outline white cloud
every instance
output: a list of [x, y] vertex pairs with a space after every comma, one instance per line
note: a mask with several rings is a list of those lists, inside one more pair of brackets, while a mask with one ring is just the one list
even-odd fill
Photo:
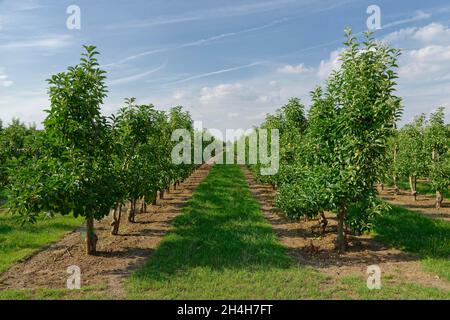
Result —
[[384, 37], [384, 41], [386, 41], [397, 47], [411, 47], [416, 49], [405, 50], [400, 58], [400, 64], [399, 74], [401, 83], [409, 83], [416, 82], [422, 86], [431, 85], [424, 82], [444, 81], [450, 73], [450, 27], [434, 22], [422, 27], [405, 28], [391, 33]]
[[2, 0], [0, 3], [0, 10], [3, 12], [8, 12], [8, 13], [20, 11], [28, 11], [38, 9], [44, 7], [38, 3], [40, 2], [36, 0], [23, 0], [19, 1], [15, 0]]
[[404, 24], [415, 22], [428, 19], [432, 17], [432, 14], [420, 10], [415, 12], [414, 16], [405, 19], [399, 20], [383, 25], [383, 28], [388, 28]]
[[252, 121], [256, 121], [261, 122], [263, 121], [267, 113], [262, 112], [262, 113], [255, 114], [246, 116], [245, 119]]
[[281, 18], [283, 19], [278, 19], [266, 24], [233, 32], [225, 33], [185, 43], [180, 44], [175, 46], [155, 49], [128, 56], [115, 62], [109, 63], [102, 66], [103, 67], [116, 67], [131, 61], [151, 55], [156, 54], [192, 47], [202, 46], [219, 41], [224, 39], [258, 31], [273, 27], [290, 20], [292, 20], [288, 18]]
[[6, 88], [11, 86], [15, 83], [13, 81], [9, 80], [9, 79], [8, 75], [4, 74], [2, 69], [0, 69], [0, 87], [4, 87]]
[[[401, 123], [405, 123], [411, 121], [415, 115], [422, 113], [430, 113], [437, 106], [441, 105], [445, 106], [449, 109], [450, 102], [448, 98], [448, 92], [450, 92], [450, 27], [441, 23], [433, 22], [421, 27], [416, 27], [406, 28], [390, 33], [383, 39], [398, 48], [414, 48], [404, 50], [399, 60], [399, 87], [398, 93], [404, 100], [405, 111], [403, 119]], [[447, 118], [449, 117], [447, 110]]]
[[34, 0], [23, 0], [19, 1], [15, 0], [3, 0], [1, 4], [1, 9], [2, 9], [6, 11], [28, 11], [38, 9], [44, 7], [38, 3], [40, 1]]
[[51, 36], [41, 37], [30, 39], [16, 40], [0, 44], [0, 49], [5, 50], [32, 49], [51, 49], [62, 48], [71, 45], [73, 40], [72, 36], [68, 35], [57, 35], [55, 36]]
[[318, 71], [317, 73], [320, 79], [324, 80], [324, 79], [328, 78], [332, 71], [340, 68], [341, 64], [341, 62], [339, 59], [340, 54], [342, 53], [343, 49], [338, 49], [331, 52], [329, 58], [326, 60], [322, 60], [319, 65]]
[[108, 83], [109, 85], [113, 85], [124, 84], [136, 81], [144, 78], [149, 75], [157, 72], [165, 68], [165, 64], [162, 65], [156, 68], [140, 73], [125, 77], [112, 80], [111, 79]]
[[101, 67], [105, 68], [106, 67], [116, 67], [136, 59], [144, 57], [150, 55], [167, 52], [168, 50], [167, 48], [164, 48], [160, 49], [156, 49], [147, 51], [132, 55], [122, 59], [115, 62], [110, 63], [102, 65]]
[[292, 4], [295, 5], [300, 3], [296, 0], [279, 0], [275, 1], [267, 1], [263, 2], [261, 1], [252, 3], [242, 4], [211, 9], [200, 10], [193, 12], [186, 12], [181, 15], [161, 16], [153, 19], [137, 20], [121, 24], [117, 24], [106, 26], [105, 29], [112, 30], [134, 28], [146, 28], [160, 25], [175, 24], [212, 19], [246, 15], [269, 11]]
[[237, 112], [228, 112], [227, 115], [228, 118], [235, 118], [239, 117], [239, 113]]
[[304, 63], [301, 63], [297, 65], [288, 65], [290, 64], [284, 65], [284, 66], [277, 69], [278, 74], [279, 73], [286, 74], [296, 74], [312, 72], [315, 69], [304, 66]]
[[404, 28], [390, 33], [384, 37], [384, 40], [390, 43], [401, 44], [417, 44], [421, 45], [426, 44], [450, 44], [450, 28], [442, 24], [433, 22], [423, 27], [414, 27]]
[[417, 30], [417, 28], [411, 27], [409, 28], [405, 28], [392, 32], [385, 36], [383, 40], [388, 42], [391, 43], [396, 42], [410, 38], [414, 35]]
[[173, 99], [178, 100], [180, 100], [184, 98], [185, 97], [185, 93], [182, 91], [178, 91], [180, 90], [176, 91], [173, 95]]
[[450, 46], [434, 45], [426, 46], [417, 50], [412, 50], [407, 52], [401, 61], [400, 76], [406, 80], [432, 80], [449, 74], [450, 70]]
[[243, 85], [239, 83], [233, 84], [222, 84], [212, 87], [203, 87], [200, 92], [199, 100], [203, 102], [208, 102], [215, 101], [226, 98], [232, 96], [240, 96], [245, 93]]
[[179, 80], [171, 82], [168, 83], [170, 84], [174, 84], [187, 82], [193, 80], [199, 79], [212, 76], [226, 73], [230, 72], [249, 68], [261, 65], [264, 63], [262, 62], [255, 62], [253, 63], [252, 63], [235, 67], [228, 68], [200, 74], [192, 76]]
[[258, 97], [258, 101], [262, 102], [264, 103], [269, 101], [270, 99], [270, 97], [266, 95], [262, 95]]
[[49, 100], [45, 93], [45, 90], [42, 90], [42, 94], [38, 94], [27, 92], [19, 92], [11, 93], [8, 89], [8, 95], [2, 95], [0, 102], [0, 114], [4, 123], [9, 123], [13, 118], [17, 118], [26, 123], [36, 123], [40, 128], [42, 127], [41, 122], [45, 119], [46, 114], [43, 110], [49, 107]]
[[450, 28], [447, 27], [441, 24], [435, 23], [430, 24], [417, 30], [413, 37], [425, 43], [440, 43], [443, 41], [450, 42]]

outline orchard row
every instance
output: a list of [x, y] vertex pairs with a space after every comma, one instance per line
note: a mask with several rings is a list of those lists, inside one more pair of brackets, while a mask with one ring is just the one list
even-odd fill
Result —
[[128, 222], [134, 223], [136, 211], [146, 211], [146, 204], [154, 202], [157, 196], [162, 197], [166, 189], [188, 177], [197, 165], [189, 164], [174, 165], [171, 160], [171, 152], [177, 142], [171, 139], [172, 132], [177, 129], [186, 129], [194, 136], [193, 122], [189, 113], [177, 106], [168, 112], [158, 110], [152, 105], [137, 105], [134, 99], [126, 99], [125, 104], [118, 113], [106, 118], [101, 112], [101, 106], [107, 94], [105, 83], [105, 72], [99, 69], [95, 47], [87, 46], [79, 64], [48, 79], [51, 104], [42, 130], [27, 127], [16, 120], [8, 127], [0, 130], [0, 184], [6, 189], [8, 209], [26, 222], [35, 222], [38, 216], [43, 213], [52, 216], [56, 214], [83, 216], [86, 221], [86, 250], [89, 255], [96, 252], [97, 237], [94, 231], [94, 220], [99, 220], [112, 213], [111, 234], [118, 235], [123, 206], [129, 203]]

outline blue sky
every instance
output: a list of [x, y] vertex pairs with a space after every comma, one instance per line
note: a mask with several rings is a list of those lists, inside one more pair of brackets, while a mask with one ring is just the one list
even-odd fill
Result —
[[[82, 44], [95, 44], [101, 53], [100, 63], [108, 73], [109, 96], [102, 109], [106, 115], [117, 111], [126, 97], [136, 97], [140, 103], [152, 103], [163, 109], [182, 104], [192, 113], [194, 119], [203, 121], [205, 127], [222, 129], [249, 128], [263, 120], [265, 114], [279, 108], [292, 96], [300, 97], [305, 104], [309, 105], [309, 93], [317, 84], [322, 84], [333, 68], [340, 67], [337, 58], [343, 42], [343, 29], [349, 25], [356, 33], [366, 30], [367, 6], [374, 4], [381, 8], [382, 29], [376, 32], [376, 37], [404, 50], [400, 62], [398, 94], [403, 97], [405, 109], [402, 124], [422, 112], [432, 112], [438, 105], [444, 105], [450, 121], [450, 2], [446, 1], [426, 1], [278, 0], [250, 1], [176, 0], [147, 1], [141, 0], [68, 0], [0, 0], [0, 118], [7, 123], [15, 116], [28, 123], [35, 122], [39, 125], [45, 116], [44, 109], [48, 107], [46, 78], [77, 63]], [[81, 8], [81, 30], [70, 30], [66, 27], [67, 7], [73, 4]]]

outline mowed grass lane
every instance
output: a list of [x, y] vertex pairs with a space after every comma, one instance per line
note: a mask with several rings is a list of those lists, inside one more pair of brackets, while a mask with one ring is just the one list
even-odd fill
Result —
[[275, 299], [291, 298], [326, 297], [321, 291], [318, 284], [327, 279], [311, 269], [299, 268], [287, 254], [286, 248], [279, 243], [271, 227], [262, 216], [257, 202], [251, 195], [243, 175], [238, 166], [215, 165], [183, 209], [183, 213], [174, 220], [172, 231], [165, 238], [155, 253], [144, 267], [130, 276], [127, 287], [131, 298], [166, 299], [254, 299], [262, 298]]

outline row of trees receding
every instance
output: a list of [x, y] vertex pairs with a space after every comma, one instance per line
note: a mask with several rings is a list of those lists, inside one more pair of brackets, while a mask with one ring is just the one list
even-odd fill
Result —
[[426, 179], [436, 193], [435, 207], [439, 209], [442, 205], [444, 199], [443, 195], [450, 185], [450, 125], [445, 123], [445, 115], [443, 107], [439, 107], [435, 112], [431, 114], [428, 120], [425, 114], [422, 114], [396, 132], [390, 141], [390, 149], [387, 155], [386, 163], [390, 179], [381, 180], [393, 184], [396, 193], [399, 191], [398, 182], [401, 179], [408, 179], [412, 197], [416, 202], [417, 194], [417, 183], [418, 179]]
[[341, 67], [333, 71], [323, 87], [318, 87], [311, 92], [312, 104], [307, 115], [304, 107], [298, 99], [292, 99], [274, 115], [268, 115], [261, 128], [280, 130], [280, 172], [273, 176], [259, 176], [261, 164], [252, 166], [259, 179], [272, 184], [277, 190], [276, 203], [288, 216], [297, 219], [301, 217], [319, 218], [324, 231], [327, 224], [324, 212], [329, 211], [337, 215], [337, 250], [344, 251], [347, 247], [346, 233], [352, 230], [357, 233], [370, 229], [373, 217], [386, 209], [387, 205], [377, 197], [376, 185], [388, 177], [404, 175], [415, 178], [429, 175], [439, 196], [450, 185], [448, 168], [449, 126], [444, 124], [442, 108], [433, 115], [425, 128], [423, 117], [397, 132], [396, 125], [402, 113], [401, 99], [395, 95], [399, 51], [373, 39], [371, 33], [366, 33], [362, 44], [347, 29], [346, 34], [345, 51], [340, 55]]
[[0, 129], [1, 152], [0, 184], [8, 190], [7, 206], [12, 213], [19, 215], [24, 222], [35, 222], [38, 216], [43, 213], [51, 216], [57, 214], [83, 216], [86, 222], [86, 253], [91, 254], [96, 252], [97, 237], [94, 230], [94, 220], [100, 220], [112, 212], [111, 234], [118, 235], [123, 206], [129, 203], [128, 222], [135, 222], [137, 211], [145, 212], [147, 204], [155, 202], [157, 196], [163, 197], [165, 190], [183, 180], [193, 172], [196, 166], [188, 164], [174, 165], [171, 160], [171, 151], [177, 142], [170, 139], [174, 129], [186, 129], [193, 134], [194, 130], [191, 115], [180, 107], [173, 108], [168, 112], [156, 110], [153, 105], [138, 105], [134, 99], [128, 99], [116, 115], [105, 117], [101, 112], [101, 106], [107, 94], [105, 82], [105, 72], [100, 69], [97, 59], [98, 53], [93, 46], [86, 46], [79, 64], [53, 76], [48, 80], [51, 105], [47, 112], [43, 130], [37, 130], [33, 127], [28, 128], [16, 120], [8, 127]]

